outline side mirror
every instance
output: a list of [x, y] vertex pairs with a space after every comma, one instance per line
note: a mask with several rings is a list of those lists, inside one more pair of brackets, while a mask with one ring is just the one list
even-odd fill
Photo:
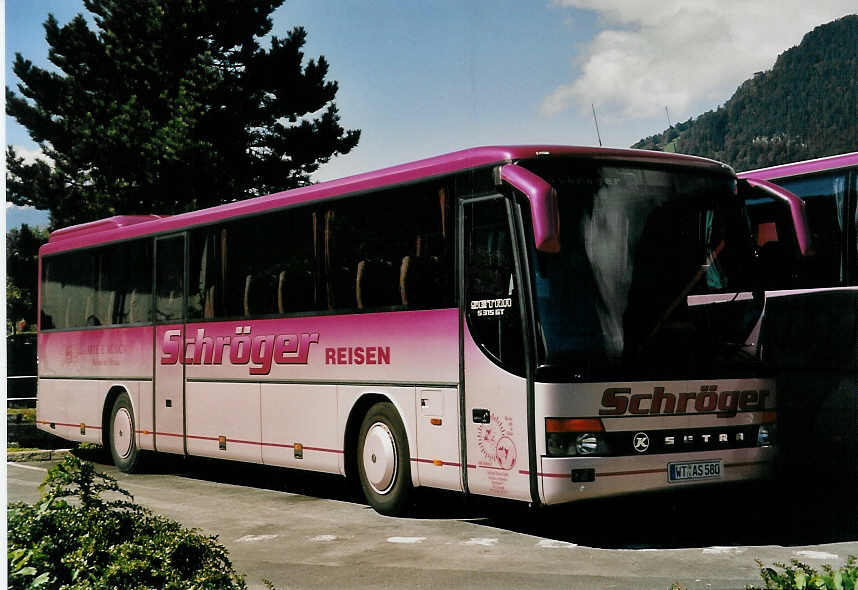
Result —
[[559, 215], [556, 190], [543, 179], [532, 172], [515, 164], [508, 164], [500, 167], [500, 180], [506, 182], [526, 195], [530, 203], [534, 237], [537, 250], [550, 253], [560, 253], [559, 224]]

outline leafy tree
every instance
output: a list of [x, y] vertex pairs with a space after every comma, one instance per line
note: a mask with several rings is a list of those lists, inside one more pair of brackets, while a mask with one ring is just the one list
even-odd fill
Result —
[[20, 229], [13, 229], [8, 232], [6, 237], [7, 269], [6, 299], [7, 311], [7, 331], [15, 331], [15, 324], [20, 320], [25, 320], [28, 325], [35, 326], [36, 317], [35, 304], [37, 290], [38, 272], [38, 248], [49, 240], [47, 231], [41, 228], [30, 228], [27, 224], [23, 224]]
[[272, 29], [271, 14], [284, 0], [84, 0], [85, 8], [94, 15], [95, 31], [81, 14], [62, 27], [51, 14], [45, 23], [50, 60], [60, 71], [40, 69], [17, 53], [13, 68], [20, 81], [18, 95], [7, 88], [7, 113], [24, 125], [52, 162], [25, 163], [11, 148], [7, 151], [7, 200], [50, 210], [54, 228], [118, 214], [149, 213], [171, 214], [287, 189], [308, 183], [308, 176], [335, 155], [348, 153], [359, 141], [360, 130], [343, 130], [334, 100], [338, 83], [326, 80], [329, 65], [323, 56], [306, 62], [302, 51], [307, 31], [295, 26], [283, 39], [271, 35], [267, 50], [260, 45]]

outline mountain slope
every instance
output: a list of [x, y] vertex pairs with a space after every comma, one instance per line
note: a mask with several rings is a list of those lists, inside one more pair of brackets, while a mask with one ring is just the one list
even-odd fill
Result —
[[780, 55], [771, 71], [760, 72], [742, 84], [724, 106], [635, 143], [634, 148], [665, 150], [704, 156], [726, 162], [739, 171], [850, 151], [858, 150], [858, 15], [851, 15], [818, 27], [806, 34], [801, 43]]

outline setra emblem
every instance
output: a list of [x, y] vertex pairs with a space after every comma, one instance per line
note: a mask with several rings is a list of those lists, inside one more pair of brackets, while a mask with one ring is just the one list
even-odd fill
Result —
[[650, 445], [650, 441], [649, 436], [643, 432], [639, 432], [634, 435], [633, 440], [633, 445], [635, 450], [639, 453], [643, 453], [648, 450]]

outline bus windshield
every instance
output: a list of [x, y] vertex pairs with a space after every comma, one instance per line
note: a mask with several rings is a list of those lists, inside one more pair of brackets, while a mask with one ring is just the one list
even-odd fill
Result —
[[745, 343], [762, 310], [761, 296], [753, 288], [755, 254], [744, 209], [732, 177], [688, 170], [556, 160], [524, 164], [557, 189], [562, 248], [558, 254], [532, 251], [538, 338], [538, 379], [659, 379], [723, 375], [732, 368], [743, 372], [756, 359]]

